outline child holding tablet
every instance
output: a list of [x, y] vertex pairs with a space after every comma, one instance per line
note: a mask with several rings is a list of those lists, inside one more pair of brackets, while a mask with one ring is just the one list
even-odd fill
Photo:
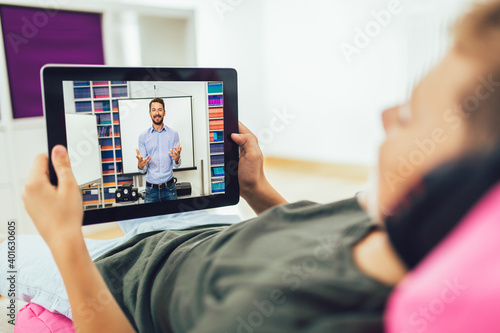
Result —
[[[232, 138], [240, 147], [239, 182], [242, 196], [259, 215], [254, 219], [230, 226], [204, 226], [177, 231], [171, 230], [139, 234], [92, 261], [81, 234], [82, 208], [81, 196], [71, 171], [67, 151], [59, 145], [50, 153], [59, 182], [58, 187], [52, 186], [48, 178], [47, 155], [37, 157], [24, 194], [25, 206], [50, 249], [64, 281], [72, 311], [72, 318], [81, 332], [247, 332], [269, 331], [292, 332], [322, 332], [326, 331], [381, 332], [381, 318], [387, 296], [395, 285], [460, 221], [461, 215], [439, 230], [430, 242], [419, 242], [423, 247], [411, 252], [397, 238], [412, 229], [399, 230], [392, 225], [412, 190], [421, 190], [422, 179], [444, 164], [472, 153], [489, 152], [497, 145], [500, 122], [497, 110], [500, 103], [498, 91], [500, 63], [497, 58], [500, 1], [494, 0], [478, 6], [458, 25], [455, 45], [439, 65], [421, 81], [407, 105], [388, 109], [381, 114], [386, 136], [379, 152], [378, 190], [360, 202], [356, 198], [326, 205], [307, 202], [287, 203], [268, 182], [263, 171], [263, 158], [254, 135], [242, 125]], [[401, 173], [401, 160], [413, 161], [411, 172]], [[417, 141], [426, 145], [429, 155], [420, 149]], [[480, 101], [471, 109], [470, 100]], [[387, 221], [387, 230], [380, 221]]]

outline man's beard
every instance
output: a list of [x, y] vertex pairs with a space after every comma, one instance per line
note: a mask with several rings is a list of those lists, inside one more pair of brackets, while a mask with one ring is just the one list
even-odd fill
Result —
[[155, 120], [155, 118], [152, 118], [154, 124], [157, 125], [161, 125], [163, 122], [163, 117], [159, 117], [159, 120]]

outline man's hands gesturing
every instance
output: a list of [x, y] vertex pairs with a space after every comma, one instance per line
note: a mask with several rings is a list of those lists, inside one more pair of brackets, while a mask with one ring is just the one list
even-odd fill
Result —
[[256, 137], [246, 126], [239, 122], [239, 133], [230, 134], [233, 141], [239, 145], [240, 151], [240, 158], [238, 166], [238, 177], [241, 197], [245, 199], [256, 213], [260, 213], [269, 208], [281, 204], [286, 203], [286, 201], [270, 184], [267, 180], [264, 173], [264, 159]]
[[177, 145], [177, 146], [172, 149], [170, 149], [169, 154], [178, 165], [180, 159], [180, 155], [182, 148], [179, 142]]
[[145, 158], [142, 157], [139, 151], [139, 149], [136, 149], [137, 156], [136, 156], [138, 160], [138, 168], [142, 170], [150, 161], [151, 160], [151, 156], [150, 155]]

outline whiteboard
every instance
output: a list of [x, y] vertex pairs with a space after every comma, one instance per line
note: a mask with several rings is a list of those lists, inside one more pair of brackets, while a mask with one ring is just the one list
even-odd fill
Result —
[[[122, 99], [118, 100], [118, 105], [120, 125], [120, 132], [122, 153], [123, 171], [124, 174], [134, 174], [138, 173], [137, 164], [136, 151], [140, 134], [152, 126], [152, 121], [149, 112], [149, 104], [152, 98], [142, 99]], [[164, 118], [164, 124], [169, 127], [177, 131], [179, 135], [179, 140], [182, 148], [181, 157], [182, 162], [181, 166], [178, 170], [195, 167], [194, 160], [193, 130], [192, 111], [192, 96], [186, 97], [161, 97], [164, 98], [166, 114]]]
[[101, 180], [102, 176], [100, 160], [101, 161], [99, 142], [98, 141], [96, 115], [65, 114], [68, 151], [73, 172], [79, 186], [87, 185], [94, 182]]

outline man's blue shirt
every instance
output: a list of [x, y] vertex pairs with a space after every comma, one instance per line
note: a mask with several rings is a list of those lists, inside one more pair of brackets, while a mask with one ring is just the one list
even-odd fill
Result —
[[161, 184], [166, 182], [173, 177], [173, 167], [178, 168], [181, 163], [181, 159], [177, 165], [169, 154], [170, 149], [176, 148], [179, 141], [179, 135], [174, 129], [170, 128], [164, 124], [162, 130], [159, 132], [155, 130], [152, 126], [149, 128], [139, 136], [139, 151], [144, 160], [147, 156], [151, 156], [151, 160], [142, 170], [138, 169], [142, 173], [146, 173], [146, 181], [152, 184]]

